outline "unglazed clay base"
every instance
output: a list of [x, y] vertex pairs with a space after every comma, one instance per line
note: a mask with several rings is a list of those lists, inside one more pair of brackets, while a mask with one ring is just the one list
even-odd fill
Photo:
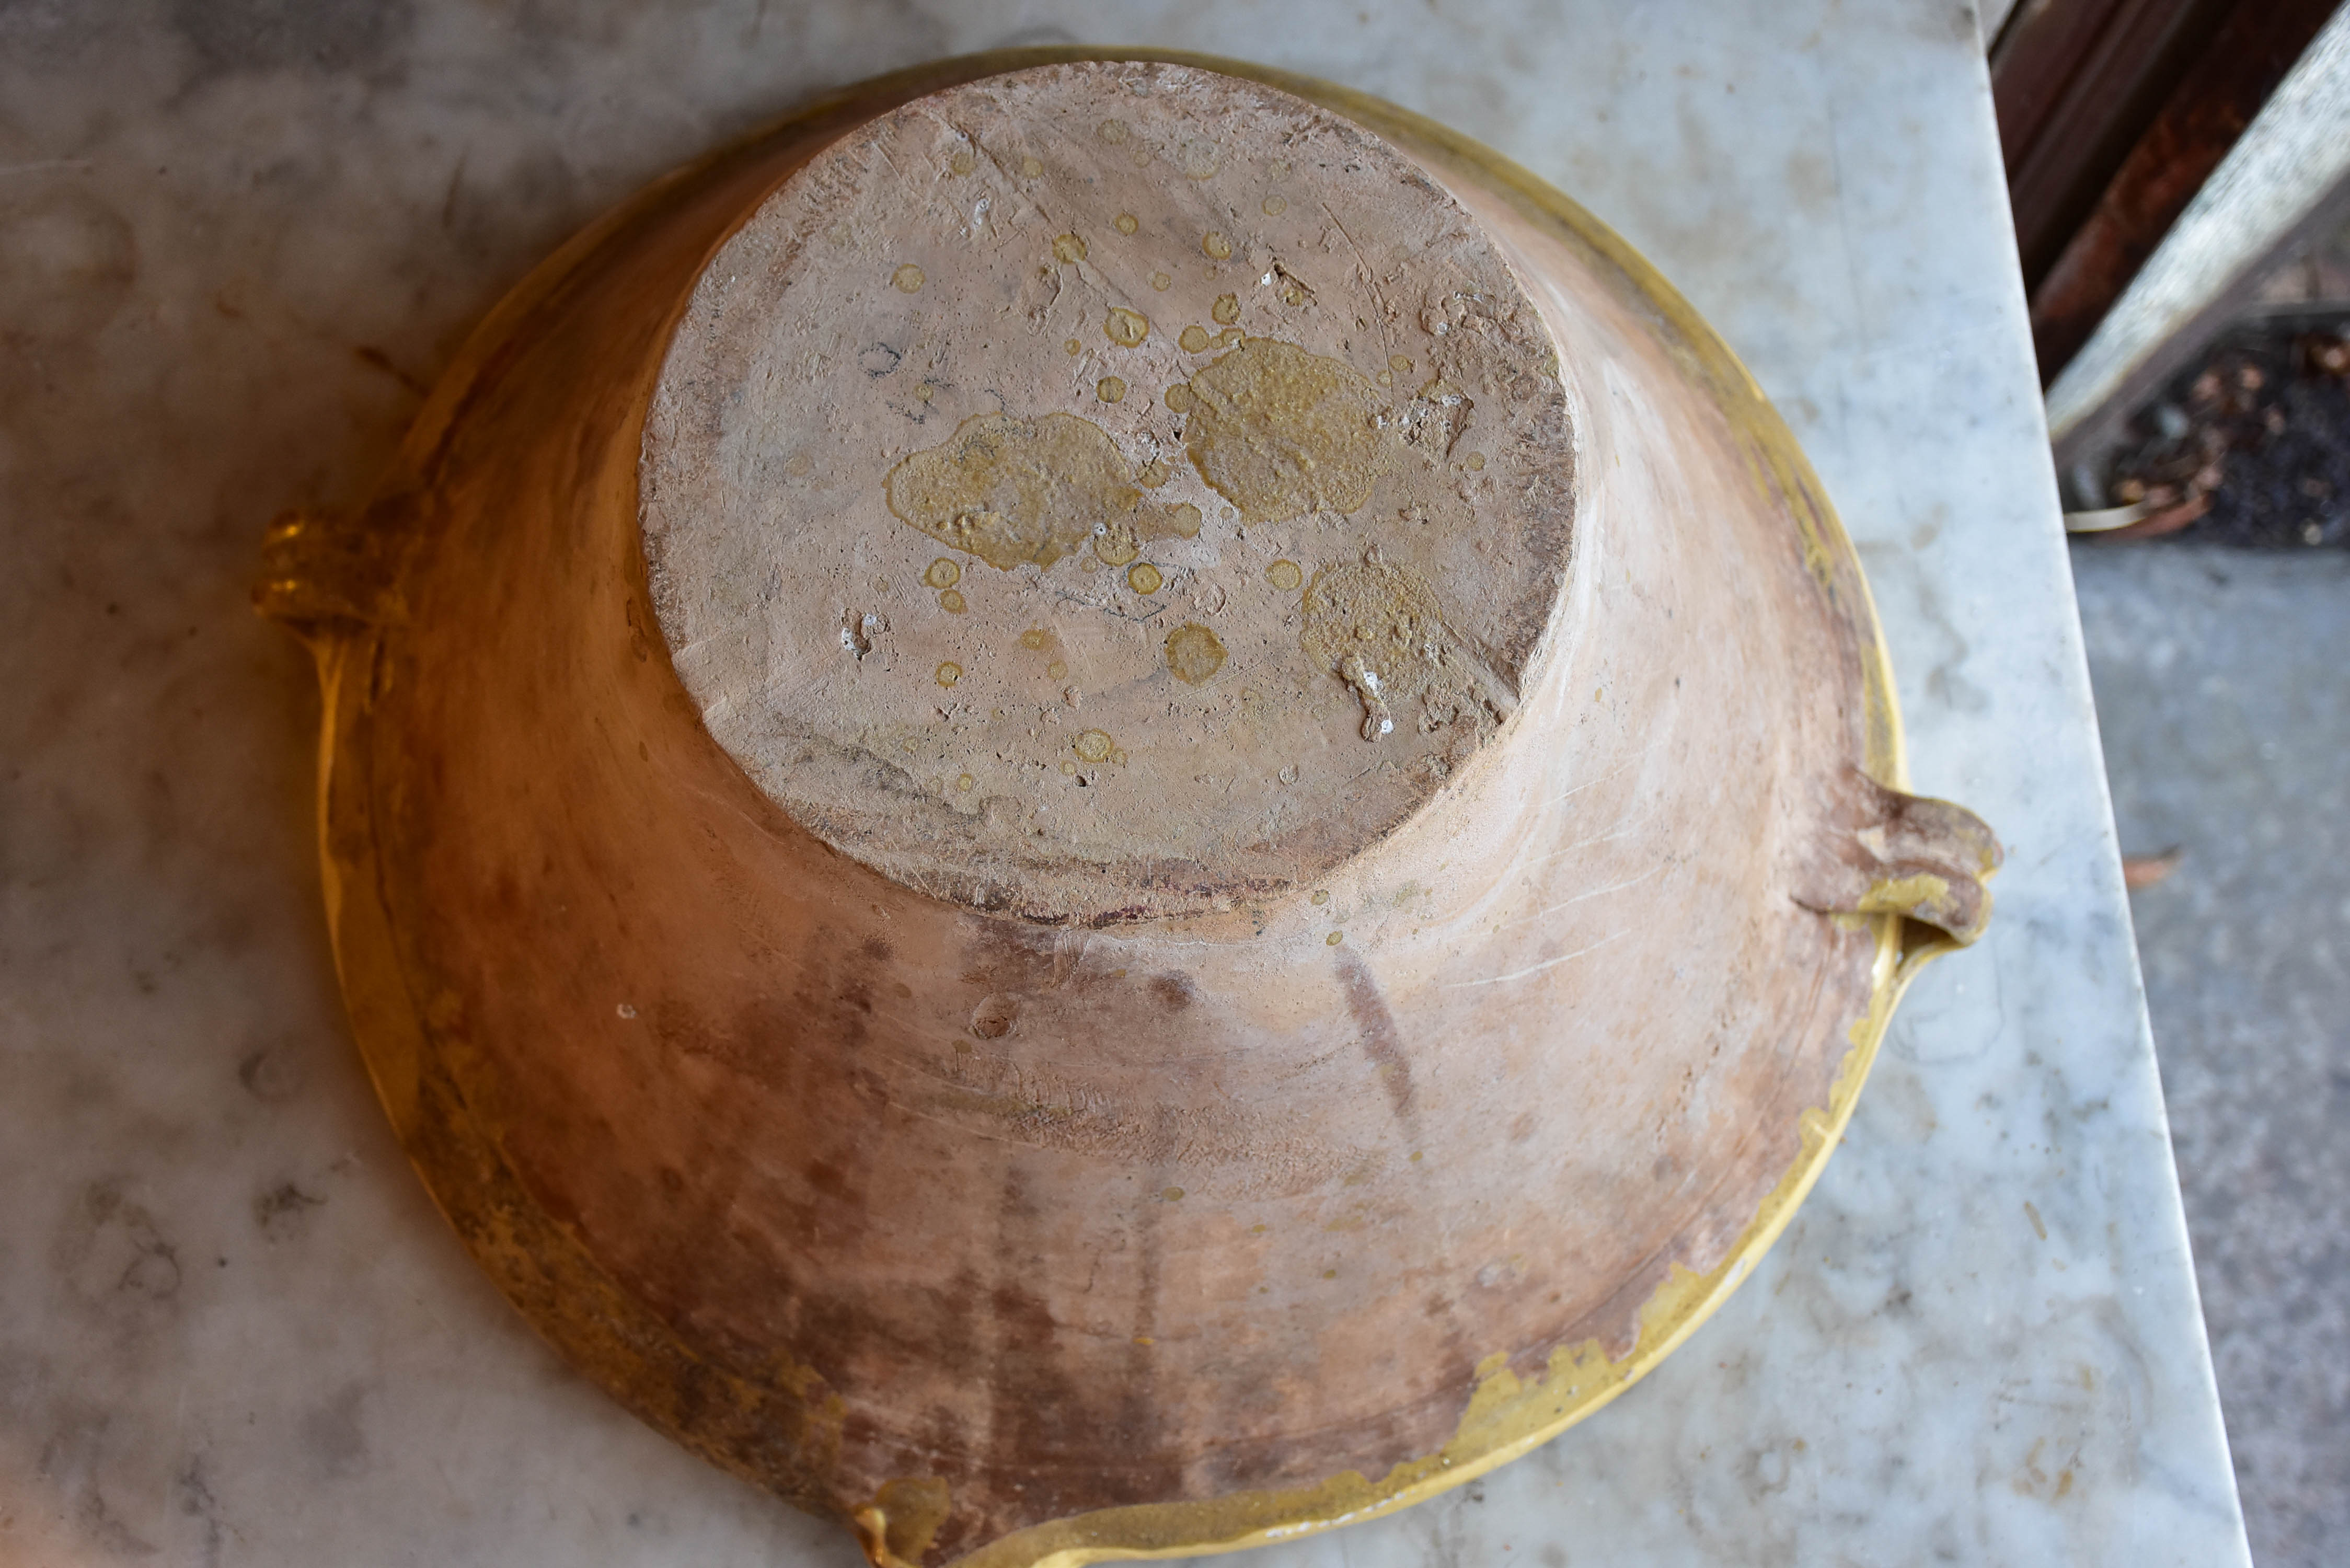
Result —
[[1061, 68], [974, 83], [918, 99], [826, 151], [733, 235], [701, 278], [656, 391], [645, 462], [645, 540], [656, 606], [681, 677], [720, 743], [811, 832], [901, 881], [1037, 920], [1097, 924], [1217, 909], [1293, 889], [1385, 836], [1444, 784], [1513, 712], [1568, 571], [1575, 456], [1554, 343], [1493, 242], [1440, 185], [1375, 136], [1302, 100], [1192, 72], [1116, 78]]

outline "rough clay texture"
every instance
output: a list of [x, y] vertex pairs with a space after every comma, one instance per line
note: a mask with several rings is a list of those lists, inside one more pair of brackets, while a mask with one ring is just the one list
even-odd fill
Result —
[[[325, 809], [338, 944], [369, 1064], [411, 1152], [482, 1262], [549, 1337], [656, 1424], [784, 1494], [841, 1518], [879, 1508], [900, 1558], [940, 1565], [1071, 1516], [1371, 1478], [1443, 1449], [1504, 1366], [1546, 1405], [1554, 1352], [1625, 1358], [1674, 1272], [1716, 1269], [1808, 1146], [1876, 992], [1876, 929], [1795, 900], [1850, 870], [1849, 769], [1873, 755], [1861, 585], [1783, 442], [1642, 285], [1566, 224], [1540, 223], [1425, 145], [1404, 151], [1450, 172], [1449, 199], [1371, 140], [1253, 85], [1223, 84], [1232, 113], [1344, 142], [1419, 196], [1351, 245], [1506, 255], [1560, 367], [1518, 400], [1464, 357], [1408, 425], [1363, 423], [1390, 390], [1337, 322], [1220, 321], [1207, 248], [1192, 266], [1207, 323], [1243, 337], [1199, 356], [1102, 310], [1081, 345], [1129, 388], [1087, 413], [959, 391], [985, 361], [950, 360], [924, 405], [912, 317], [895, 369], [833, 369], [770, 445], [720, 439], [768, 383], [680, 375], [705, 301], [771, 191], [872, 113], [854, 101], [660, 192], [489, 330], [425, 413], [370, 514], [369, 596], [320, 594], [334, 747]], [[1043, 841], [1069, 901], [1058, 924], [936, 896], [908, 867], [955, 874], [931, 837], [823, 815], [792, 792], [799, 772], [959, 813], [944, 753], [895, 780], [827, 751], [761, 753], [761, 712], [895, 722], [898, 748], [1006, 736], [1003, 765], [1066, 753], [1056, 813], [1115, 794], [1083, 771], [1155, 770], [1170, 801], [1184, 735], [1207, 757], [1366, 758], [1359, 784], [1314, 785], [1293, 842], [1363, 846], [1318, 877], [1187, 917], [1101, 920], [1085, 888], [1158, 888], [1124, 861], [1080, 862], [1104, 827]], [[1097, 64], [1025, 73], [883, 123], [933, 138], [929, 191], [1001, 169], [983, 133], [958, 174], [953, 135], [1000, 92], [1149, 100], [1194, 72]], [[1517, 490], [1459, 511], [1562, 424], [1577, 441], [1572, 554]], [[1047, 753], [1045, 699], [960, 711], [963, 679], [1009, 682], [1099, 659]], [[860, 240], [854, 213], [846, 254], [909, 302], [953, 277], [959, 229], [909, 256]], [[1109, 140], [1084, 140], [1184, 169], [1187, 200], [1258, 145], [1228, 134], [1221, 165], [1164, 137]], [[983, 625], [955, 687], [903, 678], [904, 644]], [[1515, 331], [1459, 290], [1419, 329], [1515, 354]], [[1188, 821], [1232, 830], [1218, 887], [1251, 862], [1220, 774], [1199, 768]], [[1050, 476], [1068, 475], [1114, 509], [1076, 552]], [[708, 538], [668, 464], [694, 440], [711, 471]], [[1003, 887], [1047, 885], [974, 829], [971, 852]], [[858, 462], [804, 437], [848, 410], [858, 392]], [[1004, 317], [991, 343], [1011, 359], [1065, 337]], [[1031, 253], [997, 279], [1104, 288]], [[1204, 471], [1164, 391], [1209, 406]], [[1287, 715], [1279, 752], [1257, 741], [1246, 691]], [[1285, 472], [1312, 509], [1268, 524], [1222, 514], [1277, 511]], [[1265, 397], [1291, 407], [1281, 442], [1253, 411]], [[1348, 286], [1283, 258], [1323, 298]], [[1149, 618], [1150, 573], [1183, 609]], [[1045, 584], [1080, 607], [1032, 618]]]
[[1553, 344], [1492, 243], [1425, 172], [1361, 130], [1286, 94], [1179, 67], [1103, 72], [1052, 67], [950, 88], [878, 119], [795, 174], [723, 247], [701, 280], [657, 389], [644, 461], [644, 532], [657, 611], [681, 674], [715, 736], [773, 798], [826, 840], [912, 887], [1037, 919], [1093, 924], [1222, 908], [1297, 886], [1385, 835], [1438, 789], [1511, 715], [1555, 607], [1570, 551], [1573, 453]]

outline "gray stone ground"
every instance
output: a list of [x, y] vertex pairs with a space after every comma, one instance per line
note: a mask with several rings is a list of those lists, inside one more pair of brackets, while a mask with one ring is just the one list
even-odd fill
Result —
[[2254, 1557], [2259, 1568], [2332, 1568], [2350, 1560], [2350, 553], [2262, 555], [2180, 545], [2075, 546], [2073, 564], [2122, 844], [2130, 856], [2184, 849], [2175, 873], [2131, 898], [2202, 1299]]

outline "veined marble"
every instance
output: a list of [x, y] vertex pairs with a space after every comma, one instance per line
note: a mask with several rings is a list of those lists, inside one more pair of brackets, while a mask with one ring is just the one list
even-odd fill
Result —
[[321, 927], [309, 814], [316, 701], [301, 653], [244, 608], [262, 523], [284, 505], [354, 502], [471, 323], [564, 235], [650, 177], [821, 88], [925, 57], [1015, 42], [1138, 41], [1262, 59], [1381, 94], [1481, 138], [1558, 183], [1640, 246], [1740, 350], [1802, 436], [1866, 560], [1900, 671], [1917, 785], [1980, 809], [2010, 846], [1991, 936], [1929, 970], [1908, 1002], [1843, 1148], [1789, 1232], [1729, 1306], [1630, 1395], [1537, 1454], [1419, 1510], [1248, 1558], [1275, 1565], [1906, 1563], [2221, 1565], [2247, 1561], [2192, 1282], [2120, 882], [1973, 12], [1955, 3], [1432, 1], [1423, 11], [1197, 0], [1178, 5], [747, 0], [664, 7], [516, 7], [456, 1], [43, 5], [0, 8], [0, 1564], [851, 1564], [850, 1541], [675, 1450], [555, 1361], [478, 1275], [405, 1168], [346, 1034]]

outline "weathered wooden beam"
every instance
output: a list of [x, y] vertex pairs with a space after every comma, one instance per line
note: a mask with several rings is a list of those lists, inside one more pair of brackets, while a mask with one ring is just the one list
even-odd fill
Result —
[[2026, 290], [2035, 290], [2132, 149], [2238, 0], [2024, 0], [2006, 27], [1991, 57], [1991, 79]]
[[2129, 152], [2095, 204], [2031, 291], [2032, 322], [2043, 383], [2053, 379], [2093, 332], [2334, 10], [2336, 0], [2238, 0]]
[[2128, 413], [2201, 348], [2266, 262], [2329, 219], [2350, 177], [2350, 11], [2340, 11], [2326, 24], [2226, 157], [2185, 207], [2171, 230], [2049, 389], [2047, 413], [2060, 468], [2074, 490], [2074, 504], [2095, 504], [2096, 498], [2074, 474], [2096, 462]]

